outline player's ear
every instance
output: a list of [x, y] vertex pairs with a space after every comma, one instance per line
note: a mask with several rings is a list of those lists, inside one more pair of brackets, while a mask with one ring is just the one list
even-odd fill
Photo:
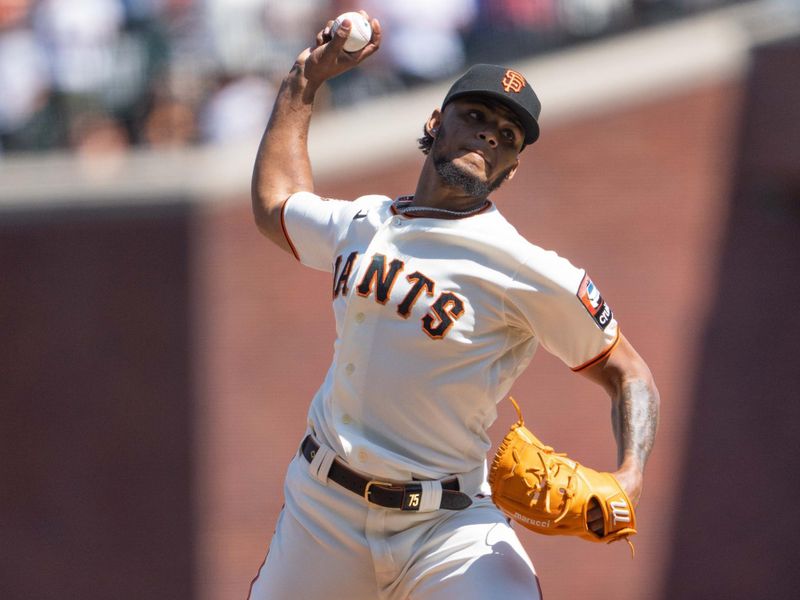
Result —
[[435, 138], [438, 132], [441, 121], [441, 110], [437, 108], [432, 113], [425, 125], [426, 132], [431, 136]]

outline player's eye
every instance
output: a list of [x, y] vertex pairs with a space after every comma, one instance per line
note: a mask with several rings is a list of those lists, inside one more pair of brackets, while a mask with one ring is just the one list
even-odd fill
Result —
[[502, 132], [503, 135], [507, 140], [512, 142], [515, 141], [516, 136], [514, 131], [510, 129], [503, 129]]
[[481, 111], [475, 109], [471, 109], [467, 113], [469, 117], [473, 119], [480, 120], [484, 117]]

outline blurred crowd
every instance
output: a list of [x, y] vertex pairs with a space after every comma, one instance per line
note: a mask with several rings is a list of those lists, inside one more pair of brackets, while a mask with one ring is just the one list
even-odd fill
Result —
[[386, 34], [381, 52], [358, 69], [333, 81], [319, 100], [320, 110], [351, 104], [359, 100], [450, 77], [463, 70], [465, 64], [481, 61], [506, 61], [642, 26], [738, 0], [360, 0], [356, 3], [340, 0], [0, 0], [0, 154], [70, 148], [81, 153], [125, 151], [132, 147], [175, 147], [205, 143], [219, 144], [257, 137], [265, 126], [278, 85], [301, 49], [309, 45], [325, 21], [347, 10], [362, 8], [380, 19]]

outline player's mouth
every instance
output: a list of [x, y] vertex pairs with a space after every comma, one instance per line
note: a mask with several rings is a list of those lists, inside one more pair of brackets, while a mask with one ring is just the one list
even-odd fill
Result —
[[488, 169], [492, 169], [492, 164], [491, 160], [487, 158], [485, 154], [481, 151], [476, 149], [465, 148], [465, 157], [473, 157], [473, 163], [474, 161], [474, 157], [478, 157], [483, 165]]

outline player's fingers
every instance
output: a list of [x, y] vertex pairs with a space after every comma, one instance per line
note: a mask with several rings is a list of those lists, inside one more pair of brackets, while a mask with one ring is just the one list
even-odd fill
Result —
[[379, 49], [381, 41], [381, 25], [377, 18], [373, 18], [370, 23], [372, 30], [372, 34], [370, 42], [361, 50], [357, 56], [358, 60], [362, 60], [375, 52]]
[[597, 504], [594, 507], [587, 511], [587, 524], [590, 530], [599, 535], [602, 535], [604, 530], [604, 522], [602, 510]]
[[315, 37], [316, 48], [331, 40], [331, 32], [334, 21], [328, 21], [323, 29], [319, 31]]
[[591, 521], [595, 521], [603, 518], [603, 514], [601, 508], [595, 507], [587, 511], [587, 520], [591, 522]]
[[332, 53], [335, 55], [342, 51], [345, 43], [349, 35], [352, 25], [348, 19], [344, 19], [340, 24], [335, 33], [332, 32], [330, 42], [326, 49], [326, 53]]
[[370, 22], [371, 27], [373, 33], [371, 38], [370, 43], [376, 50], [380, 46], [382, 34], [382, 29], [379, 21], [377, 18], [373, 18]]
[[589, 523], [589, 529], [598, 535], [602, 536], [604, 532], [604, 524], [602, 520], [598, 521]]

